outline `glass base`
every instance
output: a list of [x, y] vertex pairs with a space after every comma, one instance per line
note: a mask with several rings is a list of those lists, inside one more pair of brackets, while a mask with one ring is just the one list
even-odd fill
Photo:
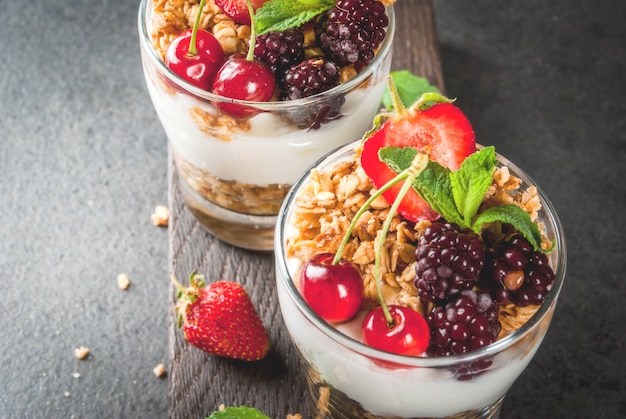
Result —
[[268, 251], [273, 251], [274, 230], [277, 216], [268, 216], [250, 215], [231, 211], [216, 205], [205, 199], [195, 192], [182, 179], [179, 183], [186, 203], [191, 212], [203, 227], [219, 239], [234, 246], [251, 250]]
[[[424, 417], [403, 418], [395, 416], [377, 416], [367, 411], [357, 402], [351, 399], [342, 392], [324, 383], [318, 381], [317, 374], [313, 373], [309, 370], [307, 376], [307, 382], [310, 396], [309, 400], [309, 404], [312, 414], [315, 419], [435, 419]], [[481, 409], [460, 412], [456, 414], [439, 418], [442, 419], [498, 419], [500, 415], [501, 409], [505, 396], [504, 395], [492, 404]]]

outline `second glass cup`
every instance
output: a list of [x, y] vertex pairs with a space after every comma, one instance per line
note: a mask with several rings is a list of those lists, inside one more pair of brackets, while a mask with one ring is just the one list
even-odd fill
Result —
[[[278, 297], [285, 324], [300, 358], [310, 391], [310, 406], [319, 418], [382, 418], [389, 419], [410, 418], [485, 419], [498, 417], [506, 393], [531, 361], [548, 330], [565, 277], [566, 263], [565, 239], [559, 219], [549, 200], [539, 188], [522, 170], [502, 156], [497, 155], [500, 166], [506, 166], [511, 175], [522, 179], [520, 190], [535, 186], [542, 205], [536, 216], [545, 229], [545, 236], [555, 244], [549, 255], [549, 263], [554, 269], [555, 279], [544, 301], [515, 331], [486, 347], [460, 355], [411, 357], [382, 351], [362, 343], [360, 336], [363, 312], [346, 323], [327, 323], [306, 303], [297, 286], [302, 260], [293, 254], [302, 249], [315, 249], [318, 237], [312, 238], [320, 222], [314, 216], [325, 212], [309, 208], [311, 191], [332, 202], [326, 189], [314, 186], [336, 167], [346, 171], [353, 160], [361, 141], [342, 147], [322, 159], [301, 177], [286, 198], [277, 224], [275, 250]], [[307, 222], [296, 223], [298, 209]], [[297, 224], [305, 231], [308, 240], [299, 235]], [[331, 183], [339, 195], [342, 183]], [[334, 237], [324, 236], [329, 244]], [[341, 176], [349, 182], [350, 175]]]
[[[145, 78], [153, 104], [171, 145], [182, 192], [188, 207], [202, 225], [219, 238], [233, 245], [254, 250], [271, 250], [277, 213], [287, 192], [302, 172], [324, 154], [351, 139], [360, 138], [372, 125], [372, 119], [379, 110], [391, 64], [395, 21], [392, 7], [385, 8], [389, 22], [386, 30], [387, 34], [374, 59], [352, 79], [318, 95], [292, 101], [260, 102], [240, 101], [221, 97], [187, 83], [169, 68], [155, 48], [151, 32], [154, 5], [152, 0], [141, 0], [138, 20], [142, 60]], [[253, 117], [239, 118], [226, 115], [219, 110], [222, 104], [234, 104], [250, 108]]]

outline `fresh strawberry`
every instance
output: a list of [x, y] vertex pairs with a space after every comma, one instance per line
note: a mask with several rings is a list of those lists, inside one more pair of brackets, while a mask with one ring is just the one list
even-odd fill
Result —
[[[245, 0], [215, 0], [215, 4], [224, 11], [225, 14], [236, 22], [242, 24], [251, 25], [251, 17]], [[268, 0], [251, 0], [251, 4], [254, 10], [259, 8]]]
[[178, 289], [178, 302], [176, 309], [180, 328], [182, 323], [185, 338], [191, 345], [211, 354], [236, 359], [248, 361], [255, 361], [264, 358], [269, 349], [269, 342], [268, 335], [245, 289], [238, 283], [223, 281], [216, 282], [205, 286], [203, 276], [192, 272], [190, 279], [190, 286], [186, 288], [172, 278]]
[[[422, 111], [425, 102], [419, 101], [407, 109], [400, 104], [396, 104], [397, 113], [388, 119], [364, 141], [361, 156], [361, 165], [376, 187], [379, 188], [396, 176], [395, 172], [379, 159], [379, 149], [386, 147], [410, 147], [420, 150], [429, 150], [429, 158], [452, 170], [457, 170], [465, 158], [476, 151], [475, 134], [468, 120], [461, 110], [447, 101], [435, 104]], [[412, 187], [400, 205], [398, 212], [405, 218], [412, 221], [427, 220], [434, 220], [440, 217], [419, 195]], [[382, 194], [388, 202], [393, 203], [402, 185], [398, 184]]]

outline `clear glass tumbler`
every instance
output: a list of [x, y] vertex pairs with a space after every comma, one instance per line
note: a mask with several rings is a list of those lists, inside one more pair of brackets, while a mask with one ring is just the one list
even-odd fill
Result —
[[[286, 240], [293, 232], [292, 219], [296, 197], [309, 183], [310, 169], [300, 178], [286, 198], [277, 223], [275, 242], [277, 285], [280, 306], [287, 329], [300, 356], [309, 387], [312, 410], [320, 413], [318, 417], [343, 418], [497, 418], [504, 398], [508, 390], [529, 363], [538, 349], [549, 327], [564, 279], [566, 267], [566, 247], [561, 225], [551, 203], [539, 188], [539, 194], [542, 204], [538, 219], [544, 223], [547, 237], [554, 241], [555, 247], [549, 256], [556, 278], [544, 302], [533, 316], [516, 331], [491, 345], [467, 354], [445, 357], [410, 357], [392, 354], [374, 349], [347, 335], [322, 319], [306, 304], [294, 283], [301, 261], [286, 257]], [[352, 159], [359, 141], [345, 146], [323, 158], [314, 167], [327, 168], [338, 162]], [[502, 156], [498, 156], [499, 162], [507, 166], [512, 174], [522, 179], [524, 188], [535, 183], [520, 169]], [[476, 371], [468, 376], [467, 371]]]
[[[203, 226], [220, 239], [237, 246], [257, 250], [271, 250], [277, 213], [288, 190], [304, 170], [329, 151], [363, 135], [372, 125], [373, 118], [380, 109], [380, 102], [391, 66], [395, 21], [392, 7], [386, 9], [389, 20], [387, 35], [374, 60], [355, 77], [324, 93], [299, 100], [271, 102], [250, 102], [228, 99], [197, 88], [186, 82], [169, 69], [153, 46], [151, 35], [151, 20], [154, 12], [152, 0], [141, 0], [138, 17], [139, 34], [144, 75], [154, 107], [171, 145], [182, 192], [188, 207]], [[219, 105], [225, 103], [233, 103], [248, 107], [253, 116], [244, 118], [231, 117], [220, 112]]]

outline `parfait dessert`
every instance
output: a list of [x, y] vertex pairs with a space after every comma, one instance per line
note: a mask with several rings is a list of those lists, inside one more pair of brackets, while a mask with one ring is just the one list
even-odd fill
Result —
[[170, 142], [182, 191], [189, 207], [200, 222], [218, 237], [232, 244], [253, 249], [268, 250], [272, 248], [276, 215], [287, 192], [303, 170], [332, 149], [360, 137], [371, 125], [372, 117], [378, 112], [391, 62], [391, 46], [394, 28], [392, 0], [189, 0], [142, 0], [139, 13], [139, 26], [144, 74], [153, 104]]
[[425, 94], [407, 110], [394, 95], [395, 112], [378, 116], [374, 128], [361, 141], [345, 146], [323, 159], [300, 179], [286, 200], [276, 231], [276, 262], [279, 299], [284, 320], [305, 367], [315, 413], [320, 417], [357, 418], [474, 418], [497, 417], [506, 392], [533, 357], [548, 328], [565, 273], [565, 245], [559, 221], [547, 198], [524, 172], [489, 147], [478, 146], [471, 126], [461, 110], [440, 94]]

